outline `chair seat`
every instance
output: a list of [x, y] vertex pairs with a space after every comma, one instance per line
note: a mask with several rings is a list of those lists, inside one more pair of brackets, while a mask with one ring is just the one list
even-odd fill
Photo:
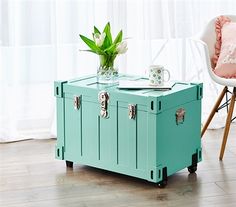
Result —
[[236, 87], [236, 78], [229, 79], [220, 77], [215, 74], [212, 70], [210, 70], [208, 71], [212, 79], [217, 83], [224, 86], [232, 87]]

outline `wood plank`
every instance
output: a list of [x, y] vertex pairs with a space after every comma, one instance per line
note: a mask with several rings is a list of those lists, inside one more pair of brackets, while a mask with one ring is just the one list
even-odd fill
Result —
[[0, 144], [0, 206], [9, 207], [35, 207], [48, 206], [52, 207], [65, 206], [75, 207], [79, 206], [110, 206], [128, 207], [158, 206], [162, 207], [167, 206], [179, 207], [186, 206], [216, 207], [220, 206], [236, 206], [236, 141], [234, 138], [236, 134], [236, 127], [232, 125], [231, 131], [225, 153], [224, 160], [220, 163], [218, 156], [223, 130], [208, 130], [203, 141], [203, 161], [199, 163], [197, 173], [189, 175], [186, 168], [168, 178], [168, 186], [164, 189], [159, 189], [156, 184], [127, 176], [77, 164], [74, 165], [74, 170], [66, 169], [64, 161], [55, 160], [54, 155], [54, 150], [55, 140], [31, 140], [6, 144]]

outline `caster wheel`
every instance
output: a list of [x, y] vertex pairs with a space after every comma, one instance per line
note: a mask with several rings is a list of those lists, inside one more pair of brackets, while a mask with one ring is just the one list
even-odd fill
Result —
[[73, 162], [69, 161], [66, 161], [66, 166], [69, 168], [73, 168]]
[[167, 180], [164, 180], [160, 182], [159, 181], [158, 186], [160, 188], [165, 188], [167, 184]]
[[188, 169], [189, 173], [195, 173], [197, 170], [197, 166], [189, 166]]

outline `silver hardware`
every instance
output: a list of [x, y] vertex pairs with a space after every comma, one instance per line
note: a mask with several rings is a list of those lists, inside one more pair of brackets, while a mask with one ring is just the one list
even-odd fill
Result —
[[100, 113], [101, 117], [106, 118], [107, 116], [108, 115], [106, 110], [101, 109]]
[[81, 100], [80, 101], [80, 96], [76, 96], [75, 94], [74, 99], [74, 109], [77, 110], [80, 108], [80, 104]]
[[128, 115], [129, 119], [135, 119], [136, 115], [136, 105], [134, 104], [129, 104], [128, 107]]
[[107, 118], [108, 117], [108, 113], [107, 108], [108, 110], [109, 95], [106, 91], [101, 91], [98, 95], [98, 100], [100, 103], [101, 107], [100, 116], [104, 118]]
[[109, 98], [109, 94], [105, 91], [101, 91], [98, 95], [98, 99], [100, 103], [104, 101], [108, 102]]
[[176, 114], [176, 124], [178, 125], [183, 123], [185, 118], [185, 109], [183, 108], [179, 108], [176, 112], [175, 116]]

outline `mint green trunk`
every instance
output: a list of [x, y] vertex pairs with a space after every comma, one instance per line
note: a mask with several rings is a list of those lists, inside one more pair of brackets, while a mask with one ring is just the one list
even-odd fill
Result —
[[[55, 95], [57, 99], [57, 133], [56, 158], [59, 159], [104, 169], [140, 178], [157, 183], [161, 181], [166, 177], [180, 170], [190, 166], [195, 165], [201, 160], [201, 140], [200, 136], [201, 120], [201, 112], [202, 84], [195, 84], [177, 83], [170, 91], [158, 91], [150, 89], [140, 90], [123, 90], [117, 89], [117, 84], [98, 84], [95, 76], [91, 76], [69, 81], [59, 81], [55, 82]], [[109, 97], [106, 107], [107, 118], [102, 117], [101, 112], [102, 108], [101, 103], [98, 99], [98, 94], [102, 91], [107, 92]], [[121, 76], [120, 79], [128, 79], [133, 78], [132, 76]], [[134, 107], [132, 112], [129, 108], [130, 104]]]

